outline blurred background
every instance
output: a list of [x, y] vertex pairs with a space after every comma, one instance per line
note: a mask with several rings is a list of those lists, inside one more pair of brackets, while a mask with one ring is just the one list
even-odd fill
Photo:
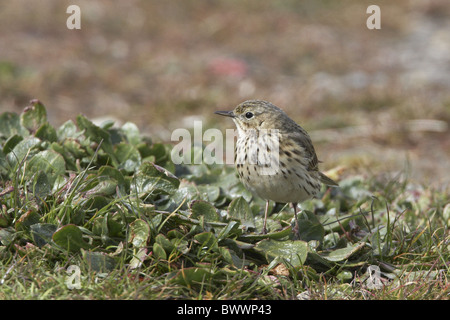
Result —
[[[347, 1], [313, 0], [278, 0], [268, 1], [254, 0], [166, 1], [156, 0], [90, 1], [39, 0], [0, 0], [0, 111], [21, 112], [31, 99], [38, 98], [46, 105], [50, 124], [57, 126], [81, 113], [92, 119], [114, 118], [119, 124], [128, 121], [136, 123], [142, 132], [151, 135], [154, 140], [169, 142], [172, 130], [192, 127], [194, 120], [202, 120], [205, 127], [234, 128], [233, 122], [213, 114], [214, 110], [230, 110], [241, 101], [258, 98], [270, 101], [283, 109], [295, 120], [311, 133], [323, 170], [343, 165], [346, 173], [366, 175], [405, 172], [415, 181], [439, 187], [449, 187], [450, 175], [450, 5], [449, 0]], [[71, 3], [81, 7], [81, 30], [68, 30], [66, 9]], [[373, 4], [381, 7], [381, 30], [369, 30], [366, 25], [368, 6]]]

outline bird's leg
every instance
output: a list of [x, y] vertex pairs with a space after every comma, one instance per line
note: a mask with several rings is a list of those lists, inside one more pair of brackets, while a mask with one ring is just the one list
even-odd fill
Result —
[[297, 203], [291, 203], [292, 206], [294, 210], [295, 225], [293, 229], [295, 239], [299, 239], [300, 238], [299, 231], [299, 227], [297, 213]]
[[266, 200], [265, 211], [265, 213], [263, 225], [262, 234], [266, 234], [267, 232], [266, 226], [268, 214], [269, 204], [269, 200]]

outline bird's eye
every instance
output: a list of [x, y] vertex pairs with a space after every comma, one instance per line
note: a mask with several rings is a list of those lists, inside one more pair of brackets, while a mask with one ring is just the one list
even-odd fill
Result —
[[247, 112], [245, 115], [245, 117], [248, 119], [250, 119], [255, 115], [251, 112]]

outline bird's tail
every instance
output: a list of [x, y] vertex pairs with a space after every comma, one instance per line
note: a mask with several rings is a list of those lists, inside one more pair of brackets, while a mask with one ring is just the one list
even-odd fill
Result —
[[337, 183], [333, 180], [321, 172], [319, 172], [319, 178], [321, 182], [329, 186], [339, 186], [338, 183]]

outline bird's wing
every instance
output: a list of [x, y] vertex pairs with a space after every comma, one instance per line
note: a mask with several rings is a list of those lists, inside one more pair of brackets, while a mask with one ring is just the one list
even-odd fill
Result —
[[299, 145], [303, 148], [304, 152], [304, 156], [307, 160], [308, 167], [307, 168], [308, 171], [315, 171], [319, 173], [319, 178], [321, 182], [327, 185], [332, 186], [338, 186], [338, 184], [330, 178], [326, 176], [326, 175], [319, 171], [319, 166], [318, 168], [319, 161], [313, 145], [311, 140], [307, 132], [299, 126], [295, 132], [291, 132], [289, 135], [295, 143]]
[[303, 155], [307, 160], [308, 167], [306, 168], [310, 171], [318, 171], [318, 163], [319, 163], [314, 147], [310, 138], [307, 132], [302, 128], [298, 126], [295, 131], [290, 133], [289, 136], [295, 143], [297, 145], [302, 146], [304, 154]]

